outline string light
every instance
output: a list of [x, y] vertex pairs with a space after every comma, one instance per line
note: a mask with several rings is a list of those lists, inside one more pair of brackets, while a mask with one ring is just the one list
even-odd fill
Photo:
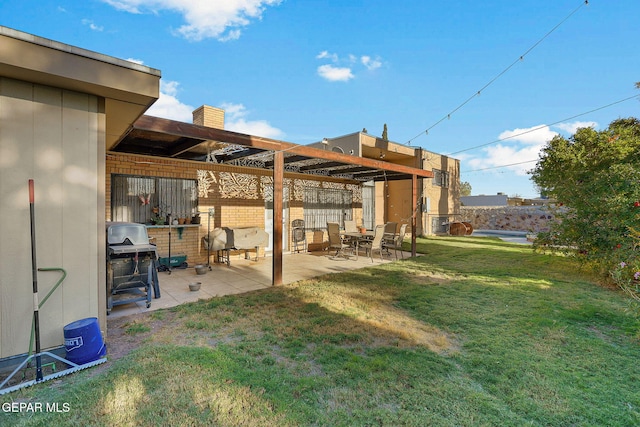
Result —
[[[527, 55], [541, 43], [584, 6], [588, 4], [588, 0], [584, 0], [581, 4], [549, 31], [514, 61], [476, 92], [459, 105], [454, 109], [424, 131], [427, 135], [429, 130], [431, 130], [445, 120], [450, 119], [452, 114], [456, 113], [460, 109], [470, 102], [475, 97], [480, 95], [481, 91], [487, 88], [502, 76], [519, 62], [523, 61], [526, 55]], [[412, 141], [422, 135], [422, 131], [419, 134], [409, 140], [407, 144], [410, 145]]]
[[513, 163], [505, 165], [489, 167], [485, 168], [466, 171], [462, 171], [461, 173], [466, 173], [482, 171], [494, 169], [502, 168], [519, 165], [529, 163], [535, 162], [539, 159], [535, 159], [533, 160], [529, 160], [521, 162]]
[[640, 95], [633, 95], [594, 109], [566, 118], [559, 120], [547, 125], [543, 125], [515, 134], [476, 146], [453, 152], [446, 154], [448, 156], [457, 154], [483, 147], [527, 134], [552, 126], [575, 119], [576, 118], [592, 113], [635, 98], [640, 98]]

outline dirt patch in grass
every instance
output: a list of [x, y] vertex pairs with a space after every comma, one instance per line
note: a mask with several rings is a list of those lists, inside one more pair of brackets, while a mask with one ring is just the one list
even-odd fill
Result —
[[107, 358], [114, 361], [124, 357], [143, 343], [150, 340], [156, 334], [172, 322], [176, 315], [175, 313], [168, 311], [163, 311], [161, 317], [154, 312], [137, 314], [116, 318], [107, 318], [107, 335], [105, 340], [107, 347]]

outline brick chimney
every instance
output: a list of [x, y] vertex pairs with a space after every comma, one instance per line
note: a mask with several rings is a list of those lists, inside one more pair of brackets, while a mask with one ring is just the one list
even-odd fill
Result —
[[198, 108], [192, 112], [193, 116], [193, 124], [203, 126], [220, 129], [224, 129], [224, 119], [225, 111], [222, 109], [205, 105], [203, 105]]

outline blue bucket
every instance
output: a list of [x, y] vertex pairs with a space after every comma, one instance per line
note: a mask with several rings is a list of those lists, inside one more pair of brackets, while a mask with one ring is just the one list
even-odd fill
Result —
[[70, 323], [64, 327], [64, 335], [67, 361], [68, 360], [79, 365], [94, 361], [106, 355], [106, 346], [103, 341], [97, 317], [83, 319]]

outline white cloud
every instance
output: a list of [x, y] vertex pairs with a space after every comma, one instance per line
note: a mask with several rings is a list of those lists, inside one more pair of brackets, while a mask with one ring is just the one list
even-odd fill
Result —
[[498, 144], [494, 146], [488, 147], [484, 150], [486, 156], [478, 161], [479, 168], [512, 165], [505, 168], [514, 172], [516, 175], [523, 176], [527, 175], [527, 171], [533, 167], [534, 163], [529, 161], [538, 160], [538, 155], [542, 146], [529, 146], [522, 148]]
[[528, 128], [518, 128], [511, 130], [504, 131], [499, 135], [499, 139], [508, 139], [512, 141], [517, 141], [525, 144], [542, 145], [557, 135], [557, 132], [551, 131], [548, 125], [539, 125]]
[[105, 27], [96, 25], [92, 20], [86, 19], [82, 19], [82, 24], [89, 27], [91, 30], [98, 31], [103, 31]]
[[571, 123], [562, 123], [554, 126], [559, 129], [573, 135], [577, 130], [579, 128], [585, 128], [590, 127], [595, 128], [599, 125], [597, 122], [589, 121], [585, 122], [579, 121]]
[[179, 83], [174, 81], [166, 81], [160, 80], [160, 95], [158, 100], [147, 110], [146, 114], [158, 117], [190, 123], [193, 121], [192, 111], [196, 108], [181, 102], [177, 98]]
[[142, 13], [138, 6], [144, 3], [144, 1], [128, 0], [119, 1], [117, 0], [102, 0], [106, 3], [114, 7], [119, 10], [125, 11], [130, 13], [134, 13], [138, 14]]
[[361, 61], [364, 66], [368, 69], [370, 70], [374, 70], [381, 67], [382, 63], [379, 58], [373, 59], [369, 56], [365, 55], [361, 57]]
[[528, 128], [518, 128], [502, 132], [499, 137], [503, 142], [484, 148], [482, 156], [470, 156], [463, 159], [468, 165], [470, 170], [474, 170], [494, 168], [497, 173], [505, 170], [509, 170], [520, 176], [526, 176], [528, 170], [531, 170], [539, 156], [540, 152], [547, 142], [557, 135], [557, 132], [552, 131], [547, 125], [541, 125]]
[[247, 120], [246, 118], [249, 114], [244, 105], [242, 104], [224, 103], [219, 107], [225, 110], [225, 129], [241, 133], [260, 136], [277, 139], [283, 137], [284, 133], [279, 129], [272, 126], [265, 120]]
[[266, 7], [279, 5], [282, 0], [233, 0], [213, 1], [203, 0], [199, 1], [193, 0], [102, 0], [117, 9], [132, 13], [142, 13], [146, 11], [154, 13], [164, 10], [176, 12], [182, 15], [185, 23], [176, 30], [177, 34], [189, 40], [198, 41], [208, 38], [215, 38], [221, 41], [233, 40], [240, 37], [242, 28], [246, 27], [254, 20], [260, 20]]
[[[193, 122], [193, 113], [194, 107], [183, 103], [177, 97], [179, 90], [179, 83], [175, 81], [168, 81], [160, 80], [160, 95], [158, 100], [147, 110], [146, 114], [157, 117], [189, 123]], [[242, 104], [224, 103], [219, 107], [225, 110], [225, 129], [246, 134], [255, 135], [276, 139], [284, 136], [284, 132], [279, 129], [272, 126], [265, 120], [246, 120], [249, 113]]]
[[323, 51], [316, 56], [316, 59], [329, 59], [333, 62], [338, 62], [338, 55], [334, 53], [335, 54], [332, 54], [325, 50], [326, 51]]
[[322, 65], [317, 68], [318, 75], [329, 81], [347, 81], [355, 77], [354, 70], [361, 65], [371, 71], [378, 69], [382, 66], [382, 62], [379, 57], [373, 58], [368, 55], [357, 56], [352, 54], [347, 55], [340, 58], [338, 54], [329, 52], [325, 50], [319, 53], [315, 59], [330, 60], [334, 65], [328, 64]]
[[144, 61], [142, 60], [137, 59], [133, 58], [128, 58], [127, 61], [135, 63], [139, 65], [144, 65]]
[[325, 79], [331, 81], [347, 81], [355, 77], [352, 72], [351, 68], [343, 67], [336, 67], [330, 64], [326, 64], [318, 67], [317, 71], [320, 76]]

